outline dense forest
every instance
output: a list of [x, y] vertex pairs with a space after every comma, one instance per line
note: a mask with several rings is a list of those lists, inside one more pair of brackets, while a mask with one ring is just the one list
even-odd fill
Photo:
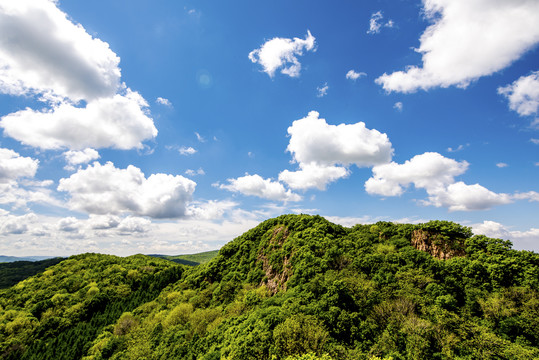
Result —
[[187, 266], [164, 259], [139, 255], [124, 258], [97, 254], [84, 254], [71, 257], [0, 292], [0, 356], [4, 359], [264, 359], [281, 360], [394, 359], [539, 359], [539, 253], [512, 250], [510, 241], [473, 235], [470, 229], [451, 222], [437, 221], [416, 225], [382, 222], [348, 228], [333, 224], [319, 216], [284, 215], [266, 221], [225, 245], [211, 261], [195, 266]]

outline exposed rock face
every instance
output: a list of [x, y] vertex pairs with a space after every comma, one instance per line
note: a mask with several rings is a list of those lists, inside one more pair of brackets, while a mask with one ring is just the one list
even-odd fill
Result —
[[440, 234], [418, 229], [413, 231], [411, 241], [412, 245], [417, 249], [431, 254], [433, 257], [444, 260], [459, 256], [465, 256], [466, 254], [464, 248], [464, 240], [455, 239], [447, 240]]
[[[265, 283], [269, 291], [273, 294], [277, 293], [281, 289], [286, 291], [286, 283], [291, 275], [290, 270], [290, 254], [283, 259], [282, 270], [281, 272], [273, 268], [268, 259], [264, 254], [259, 254], [257, 259], [263, 263], [263, 270], [265, 273], [266, 279]], [[280, 247], [289, 236], [289, 232], [287, 228], [283, 226], [281, 226], [274, 229], [270, 243], [272, 245]]]

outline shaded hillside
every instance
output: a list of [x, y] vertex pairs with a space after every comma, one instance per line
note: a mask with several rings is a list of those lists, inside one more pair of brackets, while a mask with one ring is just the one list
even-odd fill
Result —
[[[216, 257], [206, 264], [190, 268], [172, 267], [171, 262], [154, 259], [155, 265], [148, 265], [148, 257], [135, 258], [136, 264], [117, 259], [108, 260], [108, 271], [92, 272], [97, 288], [110, 288], [107, 305], [97, 310], [90, 306], [94, 285], [84, 281], [79, 289], [59, 286], [40, 296], [46, 287], [40, 287], [46, 272], [0, 293], [0, 349], [5, 353], [36, 359], [52, 346], [71, 342], [75, 350], [68, 354], [55, 353], [49, 358], [92, 359], [325, 359], [533, 359], [539, 356], [539, 255], [531, 252], [511, 250], [511, 242], [472, 235], [469, 228], [443, 221], [417, 225], [401, 225], [384, 222], [347, 228], [333, 224], [319, 216], [285, 215], [264, 222], [224, 246]], [[87, 315], [74, 318], [86, 321], [92, 329], [80, 341], [71, 318], [77, 303]], [[140, 275], [145, 265], [153, 268], [151, 281], [137, 287], [130, 283], [129, 273], [135, 269]], [[177, 277], [168, 277], [151, 292], [138, 292], [171, 270]], [[127, 304], [126, 299], [135, 294], [144, 294], [146, 300]], [[69, 323], [55, 330], [46, 323], [55, 317], [58, 324]], [[59, 279], [66, 281], [82, 274], [75, 270]], [[131, 289], [127, 296], [118, 295], [127, 288]], [[93, 327], [94, 318], [102, 319]], [[43, 301], [48, 306], [36, 306]]]
[[8, 288], [27, 278], [45, 270], [47, 268], [56, 264], [65, 259], [66, 258], [53, 258], [49, 259], [36, 261], [20, 261], [0, 263], [0, 289]]
[[83, 254], [69, 258], [39, 274], [29, 278], [8, 289], [0, 291], [0, 355], [5, 359], [80, 359], [87, 348], [104, 326], [115, 323], [122, 313], [153, 299], [166, 285], [179, 279], [182, 273], [182, 268], [170, 262], [141, 255], [132, 256], [125, 258], [107, 255], [93, 254]]
[[178, 255], [163, 255], [153, 254], [148, 256], [158, 257], [165, 259], [181, 264], [190, 266], [194, 266], [207, 263], [219, 254], [219, 250], [213, 250], [199, 253], [192, 254]]

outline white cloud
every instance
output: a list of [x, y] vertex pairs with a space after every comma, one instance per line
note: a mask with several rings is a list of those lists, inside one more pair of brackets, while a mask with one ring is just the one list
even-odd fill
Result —
[[401, 102], [396, 102], [393, 107], [395, 109], [400, 112], [402, 112], [403, 108], [403, 103]]
[[348, 176], [350, 172], [345, 167], [337, 166], [319, 165], [311, 163], [309, 164], [300, 164], [300, 170], [294, 171], [284, 170], [279, 175], [279, 180], [286, 183], [290, 188], [295, 189], [306, 190], [312, 188], [316, 188], [320, 190], [325, 190], [328, 184], [337, 180]]
[[516, 111], [521, 116], [526, 116], [539, 113], [539, 70], [527, 76], [523, 76], [507, 86], [498, 88], [498, 93], [506, 97], [509, 101], [509, 105], [510, 109]]
[[248, 56], [253, 63], [258, 63], [263, 67], [263, 71], [267, 73], [272, 78], [276, 71], [280, 68], [282, 73], [291, 77], [297, 77], [300, 75], [301, 65], [296, 56], [302, 56], [304, 51], [315, 51], [315, 37], [308, 31], [305, 39], [296, 38], [292, 39], [276, 37], [264, 43], [261, 47], [250, 52]]
[[355, 164], [360, 167], [385, 163], [390, 161], [393, 151], [391, 144], [386, 134], [381, 133], [374, 129], [367, 129], [364, 123], [332, 125], [328, 124], [325, 119], [319, 118], [319, 113], [315, 111], [310, 111], [307, 117], [295, 121], [288, 129], [290, 140], [287, 149], [292, 155], [295, 162], [306, 164], [313, 163], [320, 165], [331, 165], [340, 164], [344, 165]]
[[120, 234], [129, 235], [135, 233], [145, 233], [149, 231], [151, 227], [151, 221], [145, 218], [129, 216], [123, 219], [122, 219], [117, 228]]
[[157, 135], [157, 130], [154, 125], [153, 120], [147, 116], [145, 108], [148, 106], [144, 99], [137, 93], [127, 89], [125, 96], [118, 94], [109, 98], [102, 98], [89, 102], [85, 107], [81, 108], [65, 103], [55, 106], [51, 110], [39, 111], [28, 109], [16, 112], [2, 117], [0, 125], [4, 130], [4, 134], [20, 141], [24, 144], [43, 149], [59, 149], [66, 148], [77, 150], [88, 148], [111, 148], [122, 149], [143, 148], [142, 141], [153, 138]]
[[530, 192], [520, 193], [515, 193], [513, 196], [513, 198], [520, 200], [526, 200], [530, 201], [539, 202], [539, 193], [534, 191], [528, 191]]
[[501, 162], [499, 163], [498, 163], [495, 165], [499, 168], [503, 168], [508, 166], [508, 164]]
[[539, 248], [539, 228], [532, 228], [526, 231], [511, 230], [502, 224], [494, 221], [488, 221], [488, 220], [481, 223], [472, 225], [473, 232], [479, 235], [483, 235], [494, 238], [498, 238], [512, 241], [514, 249], [527, 250], [533, 249], [533, 251], [537, 252]]
[[0, 6], [0, 92], [17, 95], [32, 93], [42, 94], [46, 98], [68, 98], [75, 102], [111, 96], [115, 94], [120, 84], [119, 57], [111, 51], [107, 43], [91, 37], [81, 25], [72, 23], [64, 13], [56, 7], [56, 1], [48, 0], [39, 1], [27, 0], [3, 0]]
[[346, 79], [347, 79], [355, 81], [361, 77], [368, 75], [364, 72], [357, 72], [354, 70], [349, 70], [346, 74]]
[[61, 179], [58, 187], [58, 191], [67, 191], [70, 195], [69, 205], [72, 209], [86, 212], [92, 214], [116, 214], [131, 213], [135, 215], [156, 218], [177, 218], [185, 216], [186, 205], [191, 199], [197, 183], [180, 175], [153, 174], [146, 179], [141, 170], [131, 165], [124, 169], [115, 168], [111, 161], [102, 166], [96, 162], [83, 170], [79, 170], [68, 178]]
[[214, 220], [222, 218], [226, 213], [230, 213], [239, 205], [235, 202], [227, 200], [221, 201], [211, 200], [206, 202], [193, 202], [189, 205], [187, 210], [187, 214], [190, 219], [205, 220]]
[[172, 107], [172, 103], [167, 99], [165, 98], [159, 97], [156, 99], [156, 103], [169, 107]]
[[376, 80], [386, 91], [413, 92], [419, 89], [427, 90], [434, 87], [448, 87], [454, 85], [465, 88], [472, 81], [503, 69], [519, 58], [539, 41], [539, 3], [535, 0], [503, 1], [479, 0], [423, 0], [423, 7], [427, 18], [433, 22], [420, 37], [420, 46], [416, 51], [422, 54], [422, 67], [410, 66], [404, 71], [398, 71], [391, 74], [385, 73]]
[[284, 186], [280, 183], [269, 179], [263, 179], [260, 175], [254, 174], [256, 175], [247, 175], [234, 179], [228, 179], [229, 184], [222, 184], [218, 185], [219, 188], [234, 192], [238, 192], [244, 195], [255, 196], [269, 200], [289, 202], [290, 201], [300, 201], [302, 197], [297, 194], [291, 192], [291, 190], [285, 190]]
[[190, 155], [192, 155], [196, 153], [198, 151], [192, 147], [186, 147], [182, 146], [179, 150], [180, 154], [185, 156]]
[[[457, 152], [462, 150], [466, 147], [465, 146], [461, 144], [456, 148], [448, 147], [447, 150], [449, 152]], [[468, 145], [469, 144], [465, 145], [468, 146]]]
[[206, 142], [206, 139], [197, 132], [195, 132], [196, 137], [198, 141], [202, 143]]
[[391, 28], [395, 25], [394, 24], [393, 20], [388, 20], [384, 25], [384, 23], [380, 21], [383, 19], [383, 15], [382, 11], [378, 11], [378, 12], [372, 14], [369, 23], [369, 30], [367, 30], [368, 35], [369, 34], [378, 34], [381, 30], [382, 27], [386, 27]]
[[95, 150], [91, 148], [87, 148], [81, 151], [71, 150], [63, 153], [67, 163], [66, 169], [73, 170], [75, 169], [74, 166], [77, 165], [89, 163], [91, 161], [99, 159], [100, 157], [99, 153]]
[[455, 182], [454, 177], [462, 174], [468, 169], [468, 163], [464, 161], [460, 162], [444, 157], [437, 153], [428, 152], [414, 157], [403, 164], [391, 163], [373, 167], [373, 175], [365, 184], [365, 188], [368, 193], [386, 196], [401, 196], [407, 187], [412, 184], [417, 188], [425, 189], [428, 195], [428, 199], [421, 202], [425, 205], [432, 205], [438, 207], [446, 207], [451, 211], [463, 211], [488, 209], [493, 206], [512, 202], [511, 195], [494, 193], [478, 184], [468, 185], [461, 182]]
[[428, 200], [423, 203], [426, 205], [432, 205], [438, 207], [445, 207], [452, 211], [462, 211], [485, 210], [497, 205], [507, 204], [512, 202], [511, 196], [507, 194], [501, 194], [495, 193], [478, 184], [468, 185], [462, 182], [457, 182], [446, 187], [447, 188], [435, 189], [427, 189], [429, 196]]
[[349, 175], [349, 170], [345, 167], [352, 164], [362, 167], [390, 162], [393, 151], [387, 135], [374, 130], [367, 129], [364, 123], [332, 125], [327, 124], [326, 120], [319, 117], [319, 112], [311, 111], [306, 118], [294, 121], [288, 129], [290, 139], [287, 151], [292, 154], [294, 162], [298, 163], [300, 170], [294, 171], [285, 170], [279, 174], [279, 180], [287, 183], [291, 188], [305, 190], [310, 188], [325, 189], [327, 184]]
[[30, 213], [20, 216], [13, 215], [8, 212], [4, 210], [0, 209], [0, 235], [21, 234], [26, 233], [28, 230], [30, 225], [36, 221], [37, 217], [34, 213]]
[[423, 154], [415, 156], [403, 164], [398, 164], [394, 162], [387, 164], [378, 165], [373, 168], [373, 175], [365, 184], [366, 191], [371, 194], [375, 194], [385, 196], [399, 196], [404, 192], [404, 188], [413, 183], [416, 188], [435, 189], [443, 187], [454, 182], [454, 177], [462, 174], [468, 169], [468, 163], [465, 161], [459, 162], [452, 159], [446, 158], [437, 153], [428, 152]]
[[189, 176], [204, 175], [205, 175], [205, 171], [201, 168], [200, 168], [197, 170], [189, 169], [185, 171], [185, 174]]
[[324, 85], [317, 87], [317, 97], [324, 97], [326, 95], [329, 88], [328, 83], [327, 85], [327, 81]]
[[537, 145], [539, 145], [539, 139], [531, 138], [533, 139], [530, 139], [531, 142]]
[[13, 150], [2, 148], [0, 148], [0, 183], [4, 183], [24, 177], [28, 177], [33, 178], [38, 168], [39, 160], [21, 156]]

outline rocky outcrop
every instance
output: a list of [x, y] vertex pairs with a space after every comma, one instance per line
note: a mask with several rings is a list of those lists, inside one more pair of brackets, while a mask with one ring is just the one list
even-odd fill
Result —
[[[290, 256], [285, 256], [283, 260], [282, 266], [280, 271], [274, 268], [271, 264], [267, 256], [261, 253], [258, 256], [257, 260], [262, 262], [263, 270], [265, 274], [265, 280], [263, 280], [268, 289], [272, 294], [276, 294], [281, 289], [286, 291], [286, 283], [291, 275], [290, 266]], [[270, 242], [271, 247], [281, 247], [289, 235], [289, 231], [285, 226], [281, 226], [274, 229]]]
[[438, 233], [418, 229], [413, 231], [411, 240], [412, 246], [419, 250], [426, 252], [438, 259], [446, 260], [458, 256], [465, 256], [466, 254], [464, 248], [464, 239], [449, 239]]

